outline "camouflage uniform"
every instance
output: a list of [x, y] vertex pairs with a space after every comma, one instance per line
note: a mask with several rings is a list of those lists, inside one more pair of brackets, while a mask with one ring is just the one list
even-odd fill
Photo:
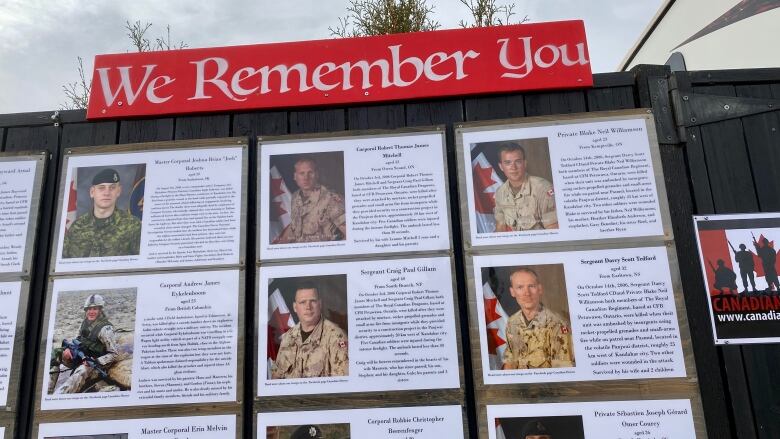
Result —
[[344, 200], [341, 196], [329, 190], [324, 186], [320, 186], [317, 190], [312, 191], [308, 197], [304, 197], [301, 190], [296, 191], [292, 196], [291, 221], [284, 235], [284, 240], [291, 243], [304, 242], [314, 242], [344, 240], [339, 229], [346, 225]]
[[557, 214], [552, 184], [544, 178], [528, 175], [526, 181], [515, 195], [512, 190], [508, 180], [501, 185], [495, 192], [495, 203], [494, 216], [497, 223], [505, 224], [515, 231], [544, 229], [557, 222]]
[[508, 346], [503, 355], [504, 369], [512, 369], [574, 367], [574, 361], [570, 329], [562, 317], [542, 306], [538, 313], [531, 321], [527, 321], [521, 310], [512, 315], [509, 319], [506, 329], [507, 340]]
[[[116, 361], [118, 357], [115, 332], [112, 325], [102, 312], [100, 317], [90, 324], [88, 320], [83, 321], [77, 338], [81, 343], [81, 347], [86, 355], [95, 359], [105, 369]], [[84, 384], [90, 380], [97, 380], [99, 376], [98, 372], [93, 368], [82, 362], [73, 372], [61, 386], [54, 391], [58, 394], [69, 393], [77, 393], [83, 390]], [[57, 377], [53, 375], [55, 382]]]
[[75, 258], [138, 255], [140, 251], [141, 225], [140, 220], [127, 211], [117, 209], [107, 218], [96, 218], [92, 212], [81, 215], [70, 227], [66, 232], [63, 243], [63, 258]]
[[282, 336], [280, 347], [272, 371], [272, 379], [278, 379], [341, 376], [348, 376], [348, 356], [347, 337], [343, 330], [335, 324], [322, 317], [319, 322], [305, 341], [303, 341], [300, 323], [296, 324]]

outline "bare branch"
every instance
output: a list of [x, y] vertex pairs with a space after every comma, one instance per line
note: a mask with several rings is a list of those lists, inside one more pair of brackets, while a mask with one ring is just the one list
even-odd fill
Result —
[[62, 86], [67, 101], [59, 107], [63, 110], [83, 109], [87, 108], [91, 85], [91, 81], [87, 82], [83, 64], [83, 58], [77, 56], [78, 64], [79, 81], [73, 82]]
[[153, 23], [146, 22], [143, 26], [139, 20], [133, 23], [126, 21], [125, 28], [128, 32], [126, 34], [130, 40], [134, 48], [139, 52], [146, 52], [151, 50], [151, 47], [149, 39], [145, 38], [145, 35]]

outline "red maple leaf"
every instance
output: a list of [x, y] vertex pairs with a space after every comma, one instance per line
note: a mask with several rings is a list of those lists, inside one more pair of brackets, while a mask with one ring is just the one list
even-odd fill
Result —
[[498, 314], [496, 310], [498, 303], [497, 298], [492, 298], [490, 299], [484, 299], [485, 305], [485, 313], [486, 321], [488, 324], [496, 320], [501, 319], [501, 315]]
[[483, 168], [477, 164], [474, 168], [475, 209], [478, 213], [489, 214], [493, 212], [495, 205], [494, 192], [485, 192], [485, 190], [496, 183], [492, 178], [493, 170], [491, 167]]
[[271, 198], [275, 198], [276, 196], [284, 194], [287, 191], [281, 188], [284, 183], [283, 178], [271, 178], [270, 186], [271, 190]]
[[278, 346], [276, 340], [276, 330], [269, 324], [267, 327], [268, 334], [267, 347], [267, 357], [275, 361], [278, 351]]
[[290, 316], [290, 313], [281, 313], [278, 307], [273, 310], [273, 313], [269, 319], [269, 325], [273, 325], [274, 327], [279, 328], [283, 333], [289, 328], [288, 324]]
[[487, 328], [487, 335], [488, 353], [491, 355], [497, 355], [497, 348], [507, 343], [498, 333], [498, 329], [494, 328]]
[[272, 212], [273, 218], [281, 218], [284, 214], [288, 213], [284, 208], [282, 202], [280, 201], [272, 201]]

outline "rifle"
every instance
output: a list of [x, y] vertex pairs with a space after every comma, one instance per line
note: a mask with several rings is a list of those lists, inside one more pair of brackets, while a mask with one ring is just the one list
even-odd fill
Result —
[[758, 247], [758, 242], [757, 242], [755, 237], [752, 231], [751, 230], [751, 235], [754, 245], [754, 246]]
[[108, 375], [101, 364], [94, 358], [86, 354], [81, 347], [81, 342], [75, 339], [71, 341], [64, 339], [62, 342], [62, 348], [70, 350], [73, 358], [74, 365], [74, 369], [83, 363], [85, 363], [97, 371], [101, 379], [107, 379]]
[[731, 244], [730, 240], [727, 240], [728, 243], [732, 251], [732, 252], [736, 254], [736, 250], [732, 244]]
[[711, 260], [707, 259], [709, 260], [707, 260], [710, 266], [710, 268], [714, 271], [712, 272], [717, 272], [717, 271], [715, 267], [712, 263]]

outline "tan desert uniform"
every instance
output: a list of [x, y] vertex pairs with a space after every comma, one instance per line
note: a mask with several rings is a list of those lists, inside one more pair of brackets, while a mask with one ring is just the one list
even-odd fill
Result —
[[272, 379], [279, 379], [339, 376], [348, 376], [348, 356], [347, 337], [343, 330], [327, 319], [322, 318], [307, 339], [303, 342], [300, 323], [296, 324], [283, 335], [275, 363], [272, 369]]
[[[56, 389], [55, 393], [60, 394], [77, 393], [82, 391], [85, 383], [89, 380], [96, 380], [100, 377], [98, 371], [88, 365], [83, 363], [69, 376], [63, 385]], [[95, 360], [104, 368], [114, 363], [118, 356], [117, 352], [116, 339], [115, 333], [112, 326], [108, 324], [101, 329], [97, 338], [105, 347], [106, 353]]]
[[515, 231], [542, 229], [558, 222], [552, 184], [544, 178], [528, 175], [526, 181], [515, 195], [512, 191], [509, 181], [504, 182], [495, 192], [495, 203], [494, 216], [497, 223], [503, 223]]
[[292, 198], [291, 215], [291, 222], [288, 230], [285, 234], [288, 242], [311, 242], [330, 241], [344, 239], [344, 237], [339, 237], [340, 232], [339, 227], [346, 225], [344, 201], [341, 196], [329, 190], [324, 186], [320, 186], [318, 190], [313, 191], [308, 197], [304, 197], [301, 190], [296, 191]]
[[509, 319], [506, 331], [508, 346], [503, 356], [504, 369], [511, 369], [574, 367], [570, 328], [560, 316], [544, 307], [543, 307], [531, 321], [527, 321], [521, 310], [512, 315]]

